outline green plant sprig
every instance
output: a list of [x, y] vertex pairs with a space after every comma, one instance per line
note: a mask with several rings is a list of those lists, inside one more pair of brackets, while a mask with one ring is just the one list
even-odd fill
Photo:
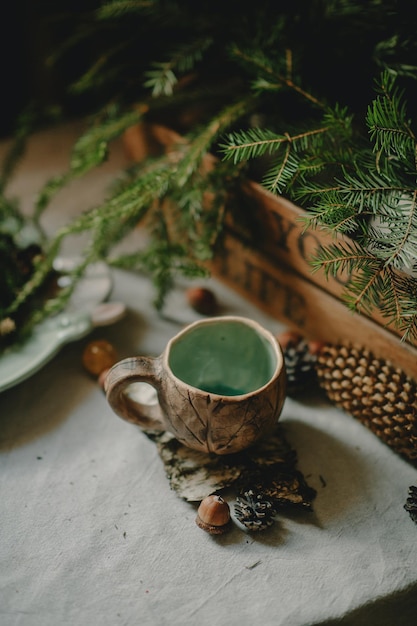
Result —
[[338, 232], [350, 232], [358, 241], [345, 257], [346, 250], [341, 243], [320, 250], [313, 265], [335, 272], [348, 265], [351, 276], [346, 288], [345, 300], [352, 309], [365, 311], [368, 315], [376, 308], [403, 333], [403, 338], [414, 342], [417, 337], [416, 303], [411, 295], [417, 293], [417, 280], [406, 272], [416, 261], [413, 253], [416, 249], [417, 235], [416, 177], [415, 158], [417, 143], [407, 112], [404, 94], [397, 89], [394, 77], [385, 71], [380, 78], [377, 98], [370, 104], [366, 118], [371, 144], [366, 150], [361, 140], [359, 151], [349, 171], [342, 167], [334, 185], [326, 186], [319, 182], [307, 183], [298, 194], [312, 201], [309, 211], [309, 227], [324, 225]]
[[178, 76], [191, 71], [197, 63], [201, 61], [206, 51], [213, 43], [212, 38], [203, 38], [179, 47], [169, 55], [168, 60], [159, 62], [153, 62], [151, 69], [146, 72], [144, 86], [151, 90], [153, 97], [158, 97], [162, 95], [171, 96], [178, 81]]
[[113, 111], [109, 111], [102, 121], [91, 126], [81, 135], [74, 145], [70, 159], [70, 166], [68, 171], [49, 180], [39, 193], [36, 201], [34, 213], [34, 220], [38, 225], [41, 216], [55, 195], [66, 185], [71, 181], [84, 175], [89, 171], [106, 161], [108, 157], [110, 143], [121, 136], [123, 132], [134, 124], [139, 122], [142, 116], [140, 109], [130, 110], [121, 114], [116, 106]]

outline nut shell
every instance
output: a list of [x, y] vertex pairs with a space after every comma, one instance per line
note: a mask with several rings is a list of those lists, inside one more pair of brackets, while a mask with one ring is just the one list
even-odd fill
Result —
[[212, 534], [221, 534], [225, 532], [229, 529], [231, 520], [230, 512], [230, 508], [227, 502], [219, 495], [210, 495], [203, 499], [200, 504], [197, 512], [196, 523], [202, 529]]
[[117, 362], [118, 358], [115, 348], [108, 341], [104, 340], [95, 340], [88, 343], [83, 352], [82, 357], [82, 362], [85, 369], [91, 374], [98, 377], [103, 371], [110, 368]]
[[302, 335], [294, 331], [290, 330], [286, 330], [277, 335], [277, 339], [282, 349], [284, 350], [290, 345], [296, 345], [303, 339]]
[[204, 287], [191, 287], [186, 291], [187, 300], [190, 306], [197, 312], [203, 315], [215, 315], [218, 311], [218, 304], [217, 299], [213, 292], [209, 289]]

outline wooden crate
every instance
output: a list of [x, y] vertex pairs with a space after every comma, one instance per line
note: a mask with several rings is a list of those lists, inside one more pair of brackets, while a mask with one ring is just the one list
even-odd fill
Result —
[[[350, 277], [347, 273], [342, 274], [325, 276], [324, 270], [313, 271], [311, 262], [320, 247], [329, 246], [336, 241], [333, 235], [323, 228], [306, 229], [305, 211], [287, 199], [273, 194], [255, 182], [247, 180], [242, 187], [242, 192], [238, 200], [242, 206], [235, 209], [233, 217], [228, 223], [230, 230], [235, 236], [279, 265], [283, 264], [295, 271], [306, 279], [337, 298], [341, 299], [346, 284]], [[400, 331], [393, 324], [389, 324], [379, 310], [375, 309], [368, 317], [400, 337]], [[338, 242], [349, 242], [349, 238], [338, 235]], [[239, 211], [243, 216], [239, 220]]]

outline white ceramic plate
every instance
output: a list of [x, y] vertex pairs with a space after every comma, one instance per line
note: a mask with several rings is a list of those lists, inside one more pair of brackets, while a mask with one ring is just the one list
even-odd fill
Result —
[[[109, 269], [103, 262], [90, 265], [84, 276], [79, 282], [65, 310], [56, 316], [47, 319], [38, 325], [27, 340], [20, 344], [9, 348], [0, 357], [0, 392], [21, 382], [37, 371], [50, 360], [64, 344], [81, 338], [86, 335], [97, 325], [105, 325], [119, 319], [124, 311], [123, 306], [117, 303], [111, 303], [99, 306], [109, 295], [113, 286]], [[70, 268], [74, 261], [70, 259], [57, 259], [55, 269], [62, 271]], [[103, 308], [108, 306], [107, 311]]]

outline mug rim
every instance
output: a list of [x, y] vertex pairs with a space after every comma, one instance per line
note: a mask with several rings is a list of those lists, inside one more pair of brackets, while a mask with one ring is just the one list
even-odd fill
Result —
[[[284, 359], [281, 347], [277, 339], [271, 331], [265, 328], [262, 324], [251, 318], [235, 315], [221, 315], [223, 316], [212, 317], [196, 320], [188, 324], [176, 334], [167, 342], [163, 355], [163, 365], [170, 374], [181, 386], [194, 389], [202, 393], [221, 398], [225, 401], [235, 401], [240, 398], [247, 397], [258, 393], [272, 384], [283, 373], [284, 367]], [[214, 324], [218, 322], [237, 322], [249, 326], [264, 337], [273, 348], [276, 358], [276, 365], [274, 371], [266, 383], [259, 387], [251, 391], [242, 394], [238, 394], [231, 396], [209, 392], [186, 382], [174, 374], [169, 363], [169, 357], [173, 345], [185, 335], [194, 328], [198, 326]]]

